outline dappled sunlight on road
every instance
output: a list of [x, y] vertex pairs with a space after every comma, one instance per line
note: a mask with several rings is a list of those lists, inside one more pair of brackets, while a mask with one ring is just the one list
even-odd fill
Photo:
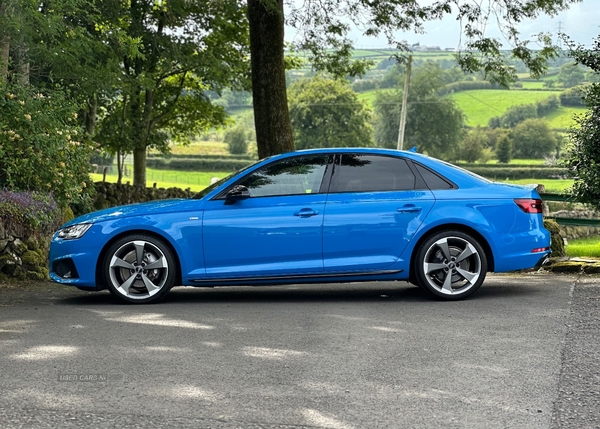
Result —
[[321, 395], [322, 393], [333, 394], [341, 394], [346, 393], [347, 389], [339, 385], [324, 381], [304, 381], [299, 383], [299, 387], [308, 390], [313, 390], [318, 391]]
[[354, 427], [341, 421], [334, 417], [329, 416], [322, 413], [316, 410], [312, 409], [303, 409], [301, 411], [304, 417], [310, 425], [323, 426], [328, 428], [341, 429], [350, 429]]
[[18, 320], [12, 320], [0, 322], [0, 333], [23, 333], [30, 329], [31, 325], [35, 324], [35, 320], [23, 319]]
[[17, 360], [24, 360], [33, 361], [57, 359], [74, 354], [78, 352], [78, 347], [69, 346], [47, 345], [49, 346], [41, 346], [33, 347], [21, 353], [11, 355], [10, 358]]
[[143, 314], [126, 315], [114, 317], [107, 317], [106, 320], [115, 322], [130, 323], [146, 325], [194, 329], [211, 330], [215, 328], [213, 326], [182, 320], [166, 318], [164, 314], [152, 313], [141, 313]]
[[293, 357], [303, 356], [309, 353], [290, 350], [280, 349], [275, 349], [263, 347], [244, 347], [243, 352], [246, 356], [254, 357], [258, 358], [274, 360], [281, 360]]
[[210, 402], [216, 402], [224, 399], [222, 395], [211, 390], [192, 385], [176, 385], [168, 388], [160, 389], [155, 389], [155, 393], [159, 396], [164, 396], [166, 395], [178, 399], [187, 399], [202, 400]]
[[30, 388], [22, 389], [20, 388], [12, 391], [2, 393], [7, 398], [13, 399], [21, 403], [26, 403], [30, 406], [35, 406], [43, 408], [48, 408], [50, 403], [53, 408], [60, 409], [70, 409], [84, 406], [93, 407], [96, 400], [92, 395], [81, 394], [81, 392], [73, 394], [67, 393], [64, 390], [59, 393], [45, 392], [37, 388]]
[[144, 348], [149, 351], [176, 353], [187, 353], [192, 351], [192, 349], [186, 348], [173, 347], [159, 346], [148, 346]]
[[386, 327], [380, 326], [372, 326], [367, 328], [383, 332], [403, 333], [405, 333], [408, 331], [404, 329]]

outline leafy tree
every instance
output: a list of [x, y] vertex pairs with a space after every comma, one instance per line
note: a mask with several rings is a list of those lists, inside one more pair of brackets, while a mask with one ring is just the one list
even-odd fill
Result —
[[546, 99], [536, 102], [536, 108], [538, 117], [545, 116], [552, 112], [556, 110], [560, 107], [560, 101], [558, 97], [552, 95]]
[[600, 85], [594, 84], [586, 94], [585, 99], [589, 106], [588, 111], [582, 116], [576, 118], [577, 125], [569, 130], [569, 146], [565, 163], [574, 176], [575, 180], [571, 191], [578, 201], [590, 204], [600, 210], [600, 146], [598, 142], [600, 142]]
[[584, 99], [585, 87], [583, 86], [577, 86], [563, 91], [559, 96], [561, 106], [585, 107], [586, 103]]
[[486, 128], [482, 130], [486, 133], [487, 139], [487, 147], [493, 150], [495, 150], [499, 141], [502, 137], [507, 135], [509, 131], [503, 128]]
[[369, 123], [371, 115], [363, 103], [359, 101], [357, 95], [346, 81], [338, 80], [318, 76], [311, 79], [305, 79], [295, 82], [289, 89], [290, 116], [295, 143], [298, 149], [326, 147], [349, 147], [372, 146], [372, 129]]
[[[222, 0], [218, 2], [207, 0], [196, 1], [178, 0], [166, 2], [156, 2], [152, 0], [113, 0], [100, 3], [103, 16], [110, 20], [106, 26], [105, 32], [115, 32], [123, 36], [108, 38], [114, 56], [120, 57], [121, 82], [118, 99], [108, 113], [114, 123], [122, 119], [121, 129], [125, 139], [121, 141], [114, 139], [103, 140], [108, 144], [127, 143], [125, 149], [133, 152], [134, 184], [146, 185], [145, 171], [147, 148], [166, 150], [169, 139], [180, 140], [216, 124], [223, 124], [226, 117], [224, 109], [211, 103], [205, 91], [212, 90], [218, 92], [225, 87], [243, 88], [247, 64], [247, 48], [246, 17], [244, 10], [236, 0]], [[130, 41], [139, 41], [131, 47]]]
[[[424, 23], [456, 12], [457, 19], [464, 23], [465, 49], [458, 57], [461, 68], [469, 72], [483, 72], [485, 78], [506, 85], [517, 78], [515, 65], [506, 65], [503, 47], [499, 41], [485, 36], [484, 29], [490, 16], [500, 23], [511, 44], [510, 54], [524, 63], [535, 77], [539, 77], [546, 67], [546, 61], [556, 55], [556, 50], [552, 48], [550, 37], [542, 34], [539, 38], [544, 48], [536, 50], [529, 49], [527, 41], [520, 40], [516, 26], [524, 20], [535, 17], [541, 13], [554, 15], [578, 0], [548, 0], [523, 2], [519, 0], [492, 0], [487, 7], [474, 6], [467, 0], [443, 0], [432, 3], [400, 0], [358, 1], [323, 0], [297, 3], [291, 0], [248, 0], [248, 10], [252, 63], [252, 84], [258, 148], [260, 157], [293, 150], [294, 146], [287, 108], [285, 89], [283, 27], [285, 22], [297, 30], [294, 48], [310, 51], [310, 61], [316, 70], [324, 70], [337, 76], [358, 75], [366, 71], [370, 61], [351, 61], [352, 44], [348, 36], [352, 23], [358, 26], [368, 36], [386, 36], [390, 45], [405, 50], [409, 47], [394, 36], [401, 31], [423, 31]], [[285, 1], [287, 15], [283, 15]]]
[[585, 81], [585, 73], [578, 63], [568, 63], [561, 66], [560, 71], [557, 77], [557, 81], [565, 88], [570, 88], [580, 84]]
[[480, 159], [484, 153], [484, 149], [488, 147], [488, 136], [482, 129], [477, 128], [470, 131], [463, 140], [460, 146], [460, 158], [470, 163], [472, 163]]
[[515, 158], [538, 159], [547, 156], [556, 150], [558, 142], [556, 135], [551, 129], [546, 121], [542, 119], [527, 119], [516, 126], [510, 134], [513, 144]]
[[[574, 176], [575, 180], [571, 191], [578, 201], [589, 204], [600, 210], [600, 147], [598, 143], [600, 139], [600, 84], [594, 82], [584, 92], [584, 99], [588, 107], [587, 113], [577, 119], [577, 126], [573, 127], [568, 134], [569, 142], [568, 152], [565, 163]], [[569, 43], [571, 56], [578, 62], [591, 68], [596, 74], [600, 76], [600, 35], [594, 42], [591, 49]]]
[[[417, 69], [411, 81], [408, 98], [407, 117], [405, 136], [405, 147], [416, 146], [419, 152], [423, 152], [438, 157], [452, 159], [457, 155], [456, 151], [462, 139], [462, 130], [464, 123], [464, 115], [451, 98], [438, 96], [438, 91], [445, 84], [441, 76], [444, 72], [437, 64], [428, 63], [422, 69]], [[400, 88], [393, 91], [379, 92], [374, 103], [375, 111], [375, 141], [377, 145], [392, 148], [397, 147], [402, 95]]]
[[505, 113], [498, 117], [494, 117], [489, 120], [489, 126], [492, 128], [514, 128], [518, 124], [528, 119], [538, 118], [537, 107], [533, 104], [524, 104], [510, 107], [505, 112]]
[[246, 133], [243, 126], [238, 125], [225, 133], [224, 140], [227, 143], [229, 152], [231, 154], [246, 154], [248, 146], [247, 137]]
[[496, 156], [499, 163], [504, 163], [508, 164], [512, 158], [513, 146], [512, 141], [507, 134], [503, 134], [498, 140], [496, 144]]

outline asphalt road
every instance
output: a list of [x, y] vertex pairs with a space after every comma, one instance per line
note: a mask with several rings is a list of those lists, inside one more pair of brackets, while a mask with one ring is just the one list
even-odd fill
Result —
[[0, 428], [152, 428], [157, 427], [216, 428], [600, 428], [600, 352], [599, 337], [600, 278], [559, 275], [492, 275], [472, 299], [449, 303], [433, 301], [407, 283], [375, 283], [258, 288], [174, 289], [163, 304], [142, 306], [119, 305], [107, 292], [89, 293], [48, 283], [0, 289]]

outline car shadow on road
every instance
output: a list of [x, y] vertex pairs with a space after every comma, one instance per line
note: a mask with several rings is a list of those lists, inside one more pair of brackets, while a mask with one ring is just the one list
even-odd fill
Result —
[[[417, 302], [434, 302], [438, 300], [416, 287], [405, 282], [384, 282], [376, 284], [356, 283], [347, 284], [266, 286], [255, 287], [249, 286], [237, 286], [210, 288], [188, 287], [176, 287], [157, 305], [211, 303], [282, 302], [377, 302], [387, 301]], [[522, 284], [499, 282], [491, 282], [482, 286], [473, 296], [469, 297], [466, 301], [500, 300], [507, 297], [533, 297], [538, 294], [543, 293], [544, 285], [535, 283]], [[76, 295], [76, 290], [74, 295], [53, 300], [55, 305], [82, 305], [99, 306], [121, 304], [126, 305], [106, 291], [98, 292], [79, 292], [83, 295]]]

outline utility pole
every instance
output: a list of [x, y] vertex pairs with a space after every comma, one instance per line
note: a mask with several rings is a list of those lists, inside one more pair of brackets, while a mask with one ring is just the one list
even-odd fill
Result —
[[558, 26], [558, 30], [557, 41], [559, 49], [560, 50], [562, 51], [562, 40], [561, 35], [563, 31], [562, 26], [562, 21], [559, 21]]
[[407, 112], [407, 103], [409, 87], [411, 71], [412, 55], [409, 55], [406, 68], [406, 74], [403, 95], [401, 112], [400, 116], [399, 135], [398, 134], [397, 148], [399, 151], [403, 149], [404, 136], [405, 132], [405, 127]]

